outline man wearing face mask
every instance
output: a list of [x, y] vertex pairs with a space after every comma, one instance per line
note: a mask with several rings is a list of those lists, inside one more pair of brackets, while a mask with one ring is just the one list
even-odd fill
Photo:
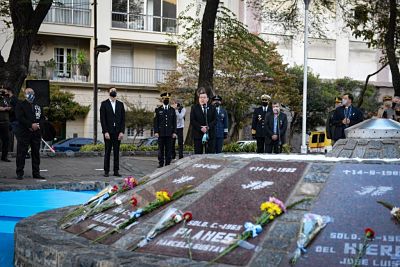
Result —
[[172, 139], [177, 137], [176, 132], [177, 122], [175, 109], [171, 107], [169, 102], [171, 95], [168, 93], [163, 93], [159, 96], [161, 96], [163, 103], [164, 104], [155, 109], [154, 126], [154, 134], [158, 139], [158, 146], [159, 150], [158, 152], [159, 168], [163, 167], [165, 162], [165, 166], [170, 165], [172, 157]]
[[217, 95], [212, 98], [212, 103], [215, 107], [216, 111], [216, 119], [215, 132], [216, 130], [215, 139], [216, 137], [215, 146], [215, 153], [221, 153], [224, 141], [224, 139], [226, 139], [228, 135], [228, 115], [225, 109], [221, 106], [222, 102], [222, 98], [218, 95]]
[[255, 109], [254, 110], [252, 120], [252, 134], [253, 138], [255, 138], [257, 142], [257, 153], [264, 153], [265, 151], [265, 146], [266, 142], [269, 142], [269, 138], [266, 134], [265, 124], [266, 122], [266, 118], [269, 113], [271, 113], [271, 109], [269, 106], [269, 102], [272, 98], [268, 95], [264, 94], [261, 96], [262, 106]]
[[347, 93], [342, 96], [342, 105], [336, 109], [332, 119], [335, 126], [335, 130], [332, 139], [335, 141], [345, 138], [344, 130], [349, 127], [354, 125], [362, 121], [363, 121], [363, 113], [356, 107], [352, 105], [354, 99], [352, 94]]
[[2, 146], [1, 153], [1, 161], [7, 162], [11, 162], [10, 161], [7, 157], [8, 153], [9, 141], [10, 115], [10, 113], [12, 108], [10, 102], [10, 95], [9, 95], [7, 90], [2, 88], [1, 90], [0, 88], [0, 132], [1, 148]]
[[40, 151], [41, 137], [40, 124], [44, 119], [43, 109], [35, 103], [35, 91], [31, 88], [27, 88], [24, 90], [25, 96], [25, 100], [17, 103], [15, 110], [16, 119], [18, 123], [16, 127], [17, 147], [16, 169], [17, 179], [22, 181], [24, 173], [25, 159], [29, 146], [31, 147], [32, 175], [34, 179], [46, 179], [40, 175]]
[[114, 160], [113, 164], [114, 176], [121, 177], [119, 173], [119, 151], [121, 140], [123, 139], [125, 130], [125, 113], [124, 104], [120, 101], [116, 99], [117, 95], [117, 90], [112, 86], [109, 90], [109, 98], [101, 103], [100, 110], [100, 119], [102, 128], [102, 132], [104, 136], [105, 145], [104, 166], [104, 176], [107, 177], [109, 176], [110, 166], [110, 159], [111, 151], [112, 149], [114, 154], [113, 158]]
[[266, 124], [266, 130], [268, 138], [266, 140], [266, 153], [274, 153], [278, 154], [282, 152], [282, 147], [285, 142], [285, 137], [288, 123], [286, 114], [282, 113], [280, 110], [280, 103], [276, 102], [272, 102], [272, 108], [273, 112], [267, 115]]

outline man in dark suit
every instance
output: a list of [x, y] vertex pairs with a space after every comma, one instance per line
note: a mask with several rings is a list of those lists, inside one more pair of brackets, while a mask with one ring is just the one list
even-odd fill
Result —
[[199, 103], [192, 106], [191, 110], [190, 119], [194, 141], [194, 150], [195, 154], [199, 154], [208, 153], [214, 153], [215, 145], [215, 134], [216, 112], [215, 107], [207, 104], [209, 99], [205, 89], [201, 87], [198, 91]]
[[269, 102], [272, 98], [268, 95], [265, 94], [261, 96], [262, 106], [255, 109], [253, 113], [252, 122], [252, 134], [253, 138], [255, 138], [257, 142], [257, 153], [263, 153], [265, 152], [265, 148], [266, 142], [269, 142], [269, 138], [266, 134], [265, 127], [265, 121], [268, 114], [271, 113], [271, 109], [269, 106]]
[[163, 167], [165, 162], [166, 166], [170, 164], [172, 157], [172, 139], [177, 137], [176, 134], [176, 128], [177, 122], [175, 109], [171, 107], [169, 102], [171, 95], [168, 93], [164, 93], [160, 95], [164, 104], [155, 109], [154, 126], [154, 133], [158, 140], [158, 146], [159, 150], [158, 152], [159, 168]]
[[332, 139], [335, 141], [345, 138], [344, 130], [349, 127], [354, 125], [362, 121], [363, 121], [363, 113], [357, 108], [352, 105], [354, 99], [352, 94], [347, 93], [342, 96], [342, 105], [335, 110], [332, 121], [335, 126], [334, 134]]
[[40, 124], [44, 119], [44, 115], [40, 106], [35, 103], [35, 91], [31, 88], [26, 88], [24, 91], [26, 100], [18, 102], [15, 109], [15, 113], [18, 123], [16, 127], [17, 147], [16, 169], [17, 179], [22, 181], [24, 173], [25, 159], [29, 146], [31, 147], [32, 171], [32, 175], [34, 179], [46, 179], [40, 175], [40, 155], [41, 135]]
[[215, 107], [216, 111], [216, 123], [215, 130], [216, 134], [215, 149], [215, 153], [221, 153], [223, 147], [224, 139], [226, 139], [228, 135], [228, 115], [225, 109], [221, 106], [222, 102], [222, 98], [217, 95], [212, 98], [212, 103]]
[[282, 146], [285, 142], [285, 137], [288, 123], [286, 114], [282, 113], [280, 110], [280, 103], [276, 102], [272, 102], [272, 113], [267, 114], [266, 125], [266, 133], [268, 138], [266, 138], [266, 153], [274, 153], [278, 154], [282, 152]]
[[117, 95], [117, 90], [112, 86], [109, 90], [109, 98], [101, 103], [100, 112], [100, 119], [102, 128], [102, 132], [104, 136], [105, 145], [104, 168], [104, 176], [107, 177], [109, 176], [110, 165], [110, 161], [111, 149], [114, 153], [114, 162], [113, 166], [114, 170], [114, 176], [121, 177], [119, 173], [119, 151], [120, 143], [124, 136], [125, 128], [125, 113], [124, 104], [120, 101], [116, 99]]

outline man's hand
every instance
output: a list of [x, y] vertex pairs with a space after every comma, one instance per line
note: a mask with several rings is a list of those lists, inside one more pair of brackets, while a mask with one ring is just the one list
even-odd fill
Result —
[[124, 136], [125, 135], [121, 132], [120, 131], [118, 138], [118, 140], [122, 140]]
[[347, 118], [346, 118], [342, 120], [342, 123], [346, 125], [350, 123], [350, 120]]
[[174, 132], [172, 135], [172, 138], [176, 139], [177, 137], [177, 136]]
[[108, 140], [110, 139], [110, 136], [108, 132], [107, 131], [104, 135], [104, 138]]
[[173, 107], [175, 110], [177, 107], [177, 103], [175, 103], [170, 106]]
[[208, 132], [207, 131], [207, 126], [201, 126], [201, 131], [204, 133]]
[[156, 133], [153, 135], [157, 138], [160, 136], [158, 135], [160, 134]]
[[277, 139], [278, 141], [278, 135], [272, 135], [272, 140], [276, 141]]
[[32, 128], [33, 131], [39, 130], [40, 128], [39, 124], [37, 123], [33, 123], [31, 128]]

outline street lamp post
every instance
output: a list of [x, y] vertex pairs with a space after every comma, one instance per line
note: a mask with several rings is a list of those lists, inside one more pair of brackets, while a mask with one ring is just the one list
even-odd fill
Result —
[[307, 85], [308, 63], [308, 11], [311, 0], [304, 0], [305, 8], [305, 13], [304, 34], [304, 64], [303, 69], [304, 67], [303, 78], [303, 96], [302, 117], [302, 137], [301, 154], [307, 154], [306, 135], [306, 131], [307, 109]]
[[93, 72], [94, 76], [93, 97], [93, 140], [94, 144], [97, 144], [97, 123], [98, 117], [97, 119], [98, 99], [98, 57], [99, 53], [106, 52], [111, 48], [105, 45], [97, 45], [97, 0], [94, 0], [93, 5], [94, 5], [93, 10], [94, 8], [94, 70]]

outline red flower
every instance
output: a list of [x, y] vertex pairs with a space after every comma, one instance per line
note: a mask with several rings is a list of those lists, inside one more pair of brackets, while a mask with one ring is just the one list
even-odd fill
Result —
[[135, 197], [132, 197], [130, 203], [131, 203], [133, 207], [137, 206], [138, 201], [137, 200]]
[[183, 215], [183, 219], [184, 217], [185, 222], [188, 222], [192, 220], [192, 213], [190, 212], [185, 212]]
[[116, 185], [114, 185], [111, 191], [115, 193], [116, 192], [119, 190], [118, 186]]
[[372, 239], [374, 238], [375, 234], [375, 232], [370, 228], [366, 228], [365, 230], [365, 234], [367, 238]]

